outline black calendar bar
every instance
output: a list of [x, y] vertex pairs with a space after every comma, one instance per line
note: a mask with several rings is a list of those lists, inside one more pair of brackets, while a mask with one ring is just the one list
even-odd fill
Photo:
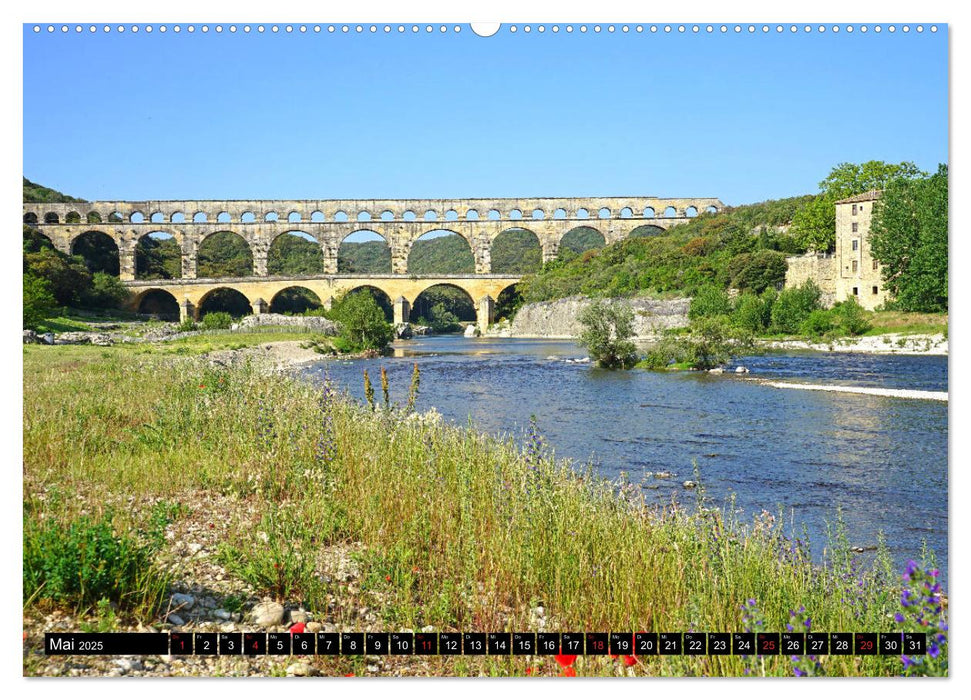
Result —
[[264, 632], [224, 633], [171, 632], [166, 633], [45, 633], [44, 649], [47, 655], [218, 655], [222, 656], [403, 655], [585, 655], [628, 654], [637, 656], [664, 655], [734, 655], [741, 656], [804, 655], [920, 655], [926, 653], [926, 635], [918, 633], [745, 633], [605, 632], [397, 633], [268, 633]]

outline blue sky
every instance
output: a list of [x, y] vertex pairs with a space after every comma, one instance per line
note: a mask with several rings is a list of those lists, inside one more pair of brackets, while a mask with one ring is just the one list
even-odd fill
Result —
[[466, 27], [461, 33], [291, 34], [98, 32], [39, 34], [24, 26], [24, 174], [32, 180], [87, 199], [399, 198], [609, 195], [717, 196], [730, 205], [811, 192], [832, 167], [841, 161], [910, 160], [929, 171], [948, 159], [947, 28], [934, 33], [775, 33], [587, 33], [502, 31], [490, 38], [477, 37]]

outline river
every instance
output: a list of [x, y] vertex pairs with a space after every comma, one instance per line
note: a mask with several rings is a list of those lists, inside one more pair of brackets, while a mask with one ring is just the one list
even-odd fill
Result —
[[[741, 520], [749, 521], [764, 509], [778, 516], [781, 509], [787, 531], [801, 538], [805, 529], [814, 555], [821, 558], [827, 527], [841, 506], [852, 545], [871, 549], [882, 531], [899, 568], [919, 555], [923, 539], [935, 553], [944, 581], [947, 577], [948, 475], [948, 402], [772, 387], [762, 381], [947, 392], [947, 357], [826, 353], [789, 353], [737, 358], [751, 372], [746, 375], [687, 372], [605, 371], [577, 361], [586, 353], [571, 341], [466, 338], [459, 336], [440, 336], [395, 342], [395, 356], [371, 360], [326, 360], [305, 369], [316, 380], [329, 376], [336, 386], [363, 400], [363, 369], [368, 368], [380, 396], [379, 367], [388, 369], [393, 402], [405, 403], [413, 363], [420, 365], [421, 379], [418, 410], [436, 409], [458, 425], [471, 421], [480, 432], [509, 434], [521, 442], [532, 414], [546, 443], [558, 457], [591, 464], [602, 474], [613, 479], [625, 471], [633, 482], [643, 482], [647, 499], [669, 503], [673, 494], [683, 503], [694, 503], [694, 494], [683, 487], [684, 480], [695, 480], [694, 462], [713, 505], [726, 506], [732, 494]], [[672, 479], [654, 479], [652, 472], [672, 472]]]

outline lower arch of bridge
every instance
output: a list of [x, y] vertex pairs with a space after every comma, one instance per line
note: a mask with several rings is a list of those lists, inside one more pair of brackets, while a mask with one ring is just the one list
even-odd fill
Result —
[[388, 323], [394, 320], [393, 301], [390, 295], [382, 289], [376, 286], [369, 284], [360, 284], [347, 289], [344, 293], [344, 297], [357, 294], [367, 294], [371, 296], [382, 310]]
[[[407, 272], [411, 274], [427, 275], [448, 274], [470, 274], [475, 272], [475, 259], [470, 242], [463, 235], [448, 229], [433, 229], [424, 233], [411, 244], [407, 260]], [[431, 241], [435, 241], [434, 245], [429, 245]]]
[[579, 226], [571, 229], [560, 239], [559, 247], [560, 257], [569, 259], [590, 250], [604, 247], [606, 243], [604, 235], [598, 230], [589, 226]]
[[180, 317], [179, 303], [171, 293], [163, 289], [148, 289], [137, 296], [133, 305], [137, 313], [154, 315], [163, 320], [172, 321], [178, 321]]
[[652, 237], [665, 233], [665, 229], [659, 226], [647, 224], [639, 226], [630, 231], [627, 237], [631, 238]]
[[253, 252], [244, 238], [238, 234], [228, 231], [219, 231], [208, 235], [199, 242], [197, 254], [197, 277], [206, 278], [239, 277], [245, 277], [254, 275], [254, 263]]
[[445, 283], [438, 283], [426, 287], [415, 299], [412, 305], [411, 318], [414, 322], [423, 325], [428, 325], [438, 332], [459, 330], [458, 322], [474, 322], [476, 318], [476, 302], [467, 291], [456, 285]]
[[225, 287], [218, 287], [206, 293], [200, 300], [196, 312], [198, 319], [203, 319], [208, 313], [217, 312], [225, 312], [236, 318], [252, 314], [253, 310], [250, 300], [240, 291], [227, 286]]
[[392, 270], [392, 257], [389, 243], [381, 234], [369, 229], [361, 229], [351, 233], [342, 240], [338, 248], [337, 268], [338, 274], [390, 274]]
[[491, 272], [495, 274], [525, 274], [538, 271], [542, 265], [542, 247], [538, 236], [532, 231], [525, 228], [516, 227], [504, 230], [493, 240], [490, 248]]
[[496, 298], [495, 311], [495, 317], [496, 321], [501, 321], [504, 319], [511, 319], [520, 306], [524, 303], [524, 299], [522, 295], [522, 283], [514, 283], [501, 290]]
[[71, 254], [81, 256], [84, 260], [86, 266], [91, 273], [102, 272], [115, 276], [119, 276], [120, 270], [120, 261], [118, 245], [112, 237], [100, 231], [86, 231], [75, 237], [70, 243]]
[[162, 231], [156, 231], [141, 235], [135, 245], [135, 279], [176, 279], [181, 277], [181, 248], [178, 241], [172, 234]]
[[295, 285], [280, 290], [271, 298], [269, 310], [272, 313], [289, 314], [302, 314], [308, 311], [321, 308], [323, 304], [319, 296], [311, 290], [303, 286]]
[[271, 276], [305, 275], [318, 274], [324, 272], [324, 259], [322, 250], [314, 237], [302, 231], [288, 231], [277, 236], [270, 245], [267, 256], [267, 273]]

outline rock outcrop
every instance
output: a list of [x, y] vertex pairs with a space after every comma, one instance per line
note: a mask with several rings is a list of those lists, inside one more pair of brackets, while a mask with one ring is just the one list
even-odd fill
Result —
[[[588, 297], [574, 296], [552, 301], [527, 304], [520, 308], [508, 329], [508, 337], [574, 338], [579, 336], [582, 330], [578, 315], [592, 302]], [[626, 299], [635, 313], [634, 327], [636, 338], [654, 338], [667, 329], [687, 326], [690, 299], [659, 300], [646, 298]]]

